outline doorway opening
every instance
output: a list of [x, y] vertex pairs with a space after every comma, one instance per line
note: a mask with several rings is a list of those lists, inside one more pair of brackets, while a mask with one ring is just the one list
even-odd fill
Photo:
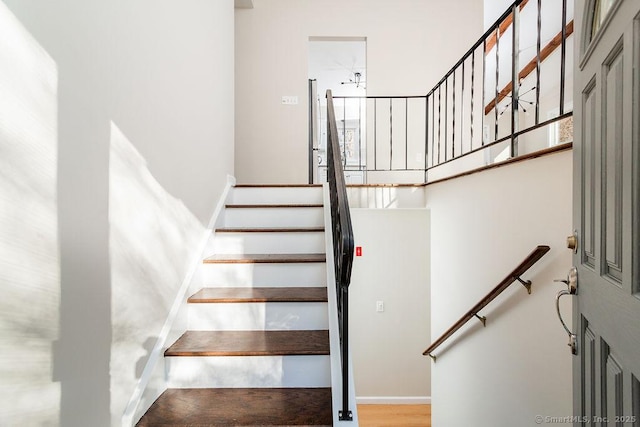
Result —
[[326, 92], [329, 88], [333, 95], [339, 136], [345, 174], [345, 180], [347, 184], [365, 183], [366, 157], [366, 124], [366, 37], [310, 37], [308, 55], [309, 101], [309, 183], [321, 183], [326, 181], [327, 169]]

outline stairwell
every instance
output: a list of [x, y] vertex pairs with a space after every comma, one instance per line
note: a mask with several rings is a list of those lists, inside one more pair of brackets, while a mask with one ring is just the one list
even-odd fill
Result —
[[164, 352], [164, 362], [169, 387], [152, 405], [140, 420], [137, 426], [213, 425], [333, 425], [328, 302], [327, 298], [323, 195], [321, 186], [236, 186], [231, 191], [221, 217], [223, 226], [216, 229], [208, 244], [208, 254], [200, 268], [202, 287], [188, 298], [188, 330]]

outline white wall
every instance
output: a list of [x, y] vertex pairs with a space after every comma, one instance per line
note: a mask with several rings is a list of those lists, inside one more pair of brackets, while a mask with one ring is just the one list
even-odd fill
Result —
[[[431, 394], [430, 379], [430, 361], [421, 355], [430, 338], [429, 235], [429, 211], [423, 209], [352, 209], [355, 244], [362, 247], [362, 256], [354, 259], [350, 292], [350, 336], [356, 393], [359, 403], [425, 403]], [[384, 302], [384, 312], [376, 312], [376, 301]]]
[[[473, 0], [448, 1], [390, 0], [255, 0], [253, 9], [236, 11], [235, 41], [236, 45], [236, 147], [235, 174], [239, 182], [263, 182], [302, 183], [307, 181], [308, 114], [307, 69], [309, 37], [367, 37], [367, 95], [424, 95], [444, 74], [482, 33], [483, 3]], [[282, 95], [298, 95], [299, 105], [281, 105]]]
[[[45, 310], [42, 317], [26, 317], [25, 330], [46, 331], [37, 343], [44, 358], [25, 373], [2, 377], [0, 383], [14, 393], [9, 401], [44, 402], [43, 418], [34, 418], [38, 424], [74, 426], [117, 425], [147, 355], [148, 341], [158, 333], [195, 249], [192, 244], [200, 236], [233, 167], [233, 1], [192, 0], [178, 3], [169, 1], [32, 0], [3, 0], [2, 11], [14, 16], [26, 35], [10, 34], [15, 42], [0, 46], [0, 58], [15, 53], [30, 36], [42, 50], [43, 61], [26, 61], [22, 74], [52, 73], [54, 91], [44, 85], [38, 94], [31, 85], [19, 86], [18, 98], [35, 97], [33, 104], [26, 103], [25, 116], [54, 127], [54, 136], [35, 141], [35, 151], [46, 154], [46, 169], [37, 162], [28, 163], [19, 175], [11, 175], [13, 184], [27, 186], [34, 175], [40, 184], [32, 189], [46, 200], [44, 218], [50, 226], [43, 235], [46, 246], [33, 246], [23, 257], [30, 262], [10, 266], [9, 280], [22, 270], [31, 271], [40, 249], [48, 250], [47, 280], [33, 296]], [[2, 425], [24, 425], [28, 410], [13, 404], [10, 412], [0, 412]], [[3, 247], [15, 247], [9, 233], [26, 215], [0, 223]], [[38, 372], [44, 371], [35, 384], [43, 387], [41, 394], [31, 394], [19, 386]], [[0, 144], [29, 151], [14, 133]], [[6, 304], [24, 307], [24, 298], [17, 293], [5, 297]], [[3, 179], [0, 194], [14, 194]], [[0, 69], [0, 82], [7, 82], [7, 68]], [[48, 123], [50, 106], [54, 104], [53, 123]], [[20, 203], [29, 203], [30, 193], [24, 193]], [[13, 340], [20, 337], [19, 329], [10, 331]], [[9, 282], [8, 288], [18, 288], [20, 281]], [[22, 132], [34, 127], [20, 126]]]
[[488, 29], [507, 9], [515, 0], [484, 0], [484, 30]]
[[0, 2], [0, 284], [2, 295], [0, 302], [0, 425], [52, 425], [59, 417], [60, 385], [51, 379], [53, 366], [52, 343], [59, 338], [60, 263], [56, 186], [57, 164], [57, 90], [58, 75], [55, 63], [6, 7]]
[[[513, 285], [480, 313], [488, 318], [486, 329], [473, 320], [435, 351], [437, 362], [432, 365], [432, 425], [454, 426], [535, 426], [535, 415], [563, 416], [572, 414], [571, 367], [572, 357], [566, 344], [568, 339], [555, 314], [555, 295], [565, 285], [553, 283], [553, 279], [565, 279], [571, 264], [571, 252], [566, 249], [565, 238], [572, 233], [571, 208], [572, 152], [568, 151], [504, 167], [427, 187], [427, 206], [431, 212], [431, 301], [432, 318], [431, 334], [434, 339], [438, 337], [495, 286], [539, 244], [548, 244], [552, 250], [523, 277], [534, 282], [531, 296], [518, 284]], [[564, 301], [565, 319], [570, 319], [570, 301]]]

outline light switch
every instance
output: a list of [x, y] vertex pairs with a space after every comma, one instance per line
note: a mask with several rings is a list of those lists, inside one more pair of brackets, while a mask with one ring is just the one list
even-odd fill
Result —
[[298, 103], [298, 97], [296, 96], [282, 96], [282, 104], [285, 105], [297, 105]]

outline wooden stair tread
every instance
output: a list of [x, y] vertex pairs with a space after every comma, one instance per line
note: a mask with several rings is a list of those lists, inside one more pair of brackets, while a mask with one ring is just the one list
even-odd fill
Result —
[[276, 227], [259, 227], [255, 228], [241, 227], [224, 227], [222, 228], [218, 228], [214, 231], [225, 233], [249, 232], [253, 233], [266, 232], [293, 232], [291, 233], [300, 232], [323, 232], [325, 231], [324, 227], [284, 227], [280, 228]]
[[246, 208], [250, 209], [263, 208], [321, 208], [325, 205], [321, 204], [228, 204], [224, 207], [231, 209]]
[[283, 330], [267, 331], [261, 330], [259, 331], [187, 331], [172, 345], [165, 352], [165, 356], [248, 356], [303, 355], [329, 355], [329, 330]]
[[326, 254], [217, 254], [206, 258], [203, 262], [206, 263], [288, 263], [309, 263], [326, 262]]
[[137, 425], [141, 427], [154, 426], [158, 427], [181, 426], [232, 426], [253, 425], [270, 426], [318, 425], [327, 426], [332, 425], [332, 411], [331, 390], [327, 388], [301, 388], [213, 389], [201, 388], [199, 389], [167, 389], [153, 404]]
[[247, 303], [270, 302], [327, 302], [327, 287], [259, 287], [255, 288], [251, 287], [203, 288], [189, 298], [187, 303]]

